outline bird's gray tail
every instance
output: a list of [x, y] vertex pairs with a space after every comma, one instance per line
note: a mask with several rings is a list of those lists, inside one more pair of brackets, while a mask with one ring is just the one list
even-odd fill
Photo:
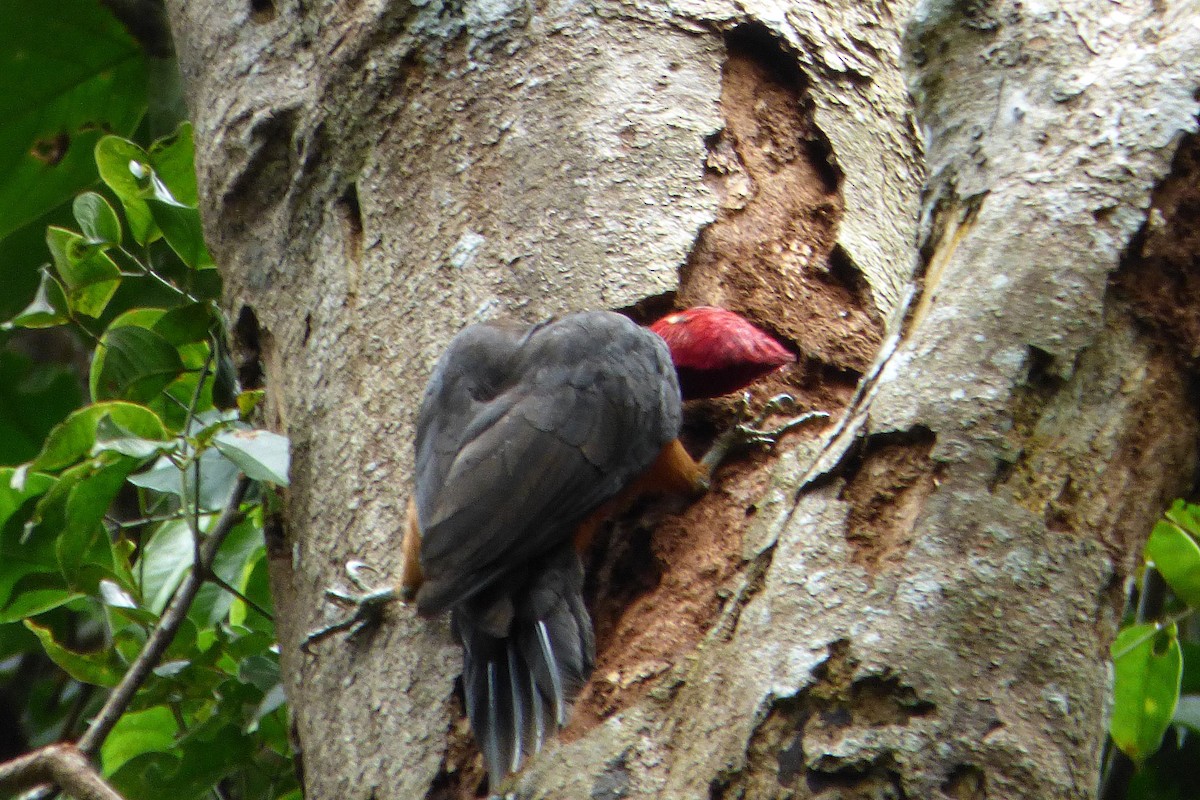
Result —
[[503, 581], [495, 588], [453, 609], [452, 622], [464, 648], [463, 683], [467, 713], [493, 788], [522, 765], [524, 758], [539, 751], [547, 739], [567, 723], [571, 703], [591, 674], [594, 661], [594, 639], [591, 622], [582, 599], [583, 569], [572, 546], [557, 553], [521, 581]]

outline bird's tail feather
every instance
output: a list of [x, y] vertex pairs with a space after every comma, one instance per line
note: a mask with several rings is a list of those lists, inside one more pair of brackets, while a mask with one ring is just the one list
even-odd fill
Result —
[[583, 573], [577, 554], [572, 550], [558, 554], [517, 591], [474, 600], [454, 609], [453, 623], [464, 648], [463, 682], [467, 713], [493, 787], [521, 766], [524, 759], [540, 750], [548, 737], [567, 723], [570, 704], [591, 675], [594, 658], [594, 641], [590, 619], [582, 600]]

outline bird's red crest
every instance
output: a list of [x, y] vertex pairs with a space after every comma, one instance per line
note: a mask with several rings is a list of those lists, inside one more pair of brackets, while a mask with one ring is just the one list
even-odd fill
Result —
[[668, 314], [649, 327], [666, 341], [679, 376], [684, 399], [714, 397], [738, 391], [763, 376], [795, 361], [796, 357], [776, 340], [739, 315], [721, 308], [700, 306]]

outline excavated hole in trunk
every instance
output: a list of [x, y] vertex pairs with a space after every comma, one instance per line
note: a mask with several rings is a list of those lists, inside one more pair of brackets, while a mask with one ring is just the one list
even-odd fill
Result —
[[[754, 385], [751, 405], [758, 409], [766, 398], [785, 391], [797, 398], [800, 410], [823, 410], [835, 417], [848, 404], [862, 372], [869, 366], [882, 339], [882, 325], [866, 284], [848, 256], [836, 247], [837, 226], [841, 216], [840, 175], [827, 140], [815, 126], [805, 78], [790, 53], [760, 24], [738, 26], [727, 34], [728, 57], [723, 70], [721, 103], [726, 127], [710, 139], [706, 178], [722, 201], [717, 219], [701, 232], [688, 264], [681, 270], [679, 293], [650, 298], [625, 312], [645, 323], [676, 307], [716, 305], [737, 311], [788, 344], [799, 356], [798, 363]], [[588, 601], [597, 634], [597, 671], [577, 703], [566, 737], [573, 738], [643, 698], [662, 676], [709, 633], [737, 586], [743, 569], [741, 533], [767, 487], [771, 456], [761, 453], [733, 460], [718, 472], [709, 495], [688, 505], [687, 499], [645, 504], [624, 517], [596, 541], [589, 558]], [[686, 410], [685, 443], [698, 458], [716, 433], [734, 422], [735, 399], [690, 403]], [[789, 436], [810, 437], [822, 428], [815, 424]]]

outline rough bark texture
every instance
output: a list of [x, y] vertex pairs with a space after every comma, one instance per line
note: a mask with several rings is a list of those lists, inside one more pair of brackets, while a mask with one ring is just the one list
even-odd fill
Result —
[[[522, 798], [1091, 797], [1108, 686], [1106, 652], [1140, 542], [1163, 502], [1190, 485], [1197, 407], [1182, 365], [1197, 357], [1197, 316], [1169, 311], [1174, 287], [1197, 284], [1184, 233], [1196, 223], [1195, 180], [1166, 177], [1182, 135], [1194, 128], [1200, 12], [1194, 6], [1073, 2], [1052, 8], [1020, 4], [748, 2], [588, 3], [168, 0], [196, 129], [205, 220], [243, 347], [258, 351], [276, 425], [293, 439], [293, 480], [281, 533], [271, 541], [280, 644], [310, 798], [472, 797], [481, 776], [454, 690], [459, 658], [445, 627], [396, 608], [373, 635], [300, 652], [302, 634], [329, 614], [321, 593], [353, 555], [395, 574], [417, 398], [436, 353], [463, 323], [508, 312], [529, 321], [569, 309], [611, 306], [649, 314], [670, 302], [714, 302], [745, 312], [795, 345], [801, 364], [757, 393], [785, 387], [838, 417], [823, 433], [791, 436], [773, 459], [757, 457], [722, 473], [712, 496], [648, 526], [633, 515], [591, 555], [599, 666], [567, 734], [516, 781]], [[930, 166], [922, 204], [920, 158], [899, 62], [903, 44]], [[727, 420], [727, 406], [715, 402], [692, 410], [704, 422]], [[1194, 177], [1196, 147], [1191, 144], [1174, 169]]]

